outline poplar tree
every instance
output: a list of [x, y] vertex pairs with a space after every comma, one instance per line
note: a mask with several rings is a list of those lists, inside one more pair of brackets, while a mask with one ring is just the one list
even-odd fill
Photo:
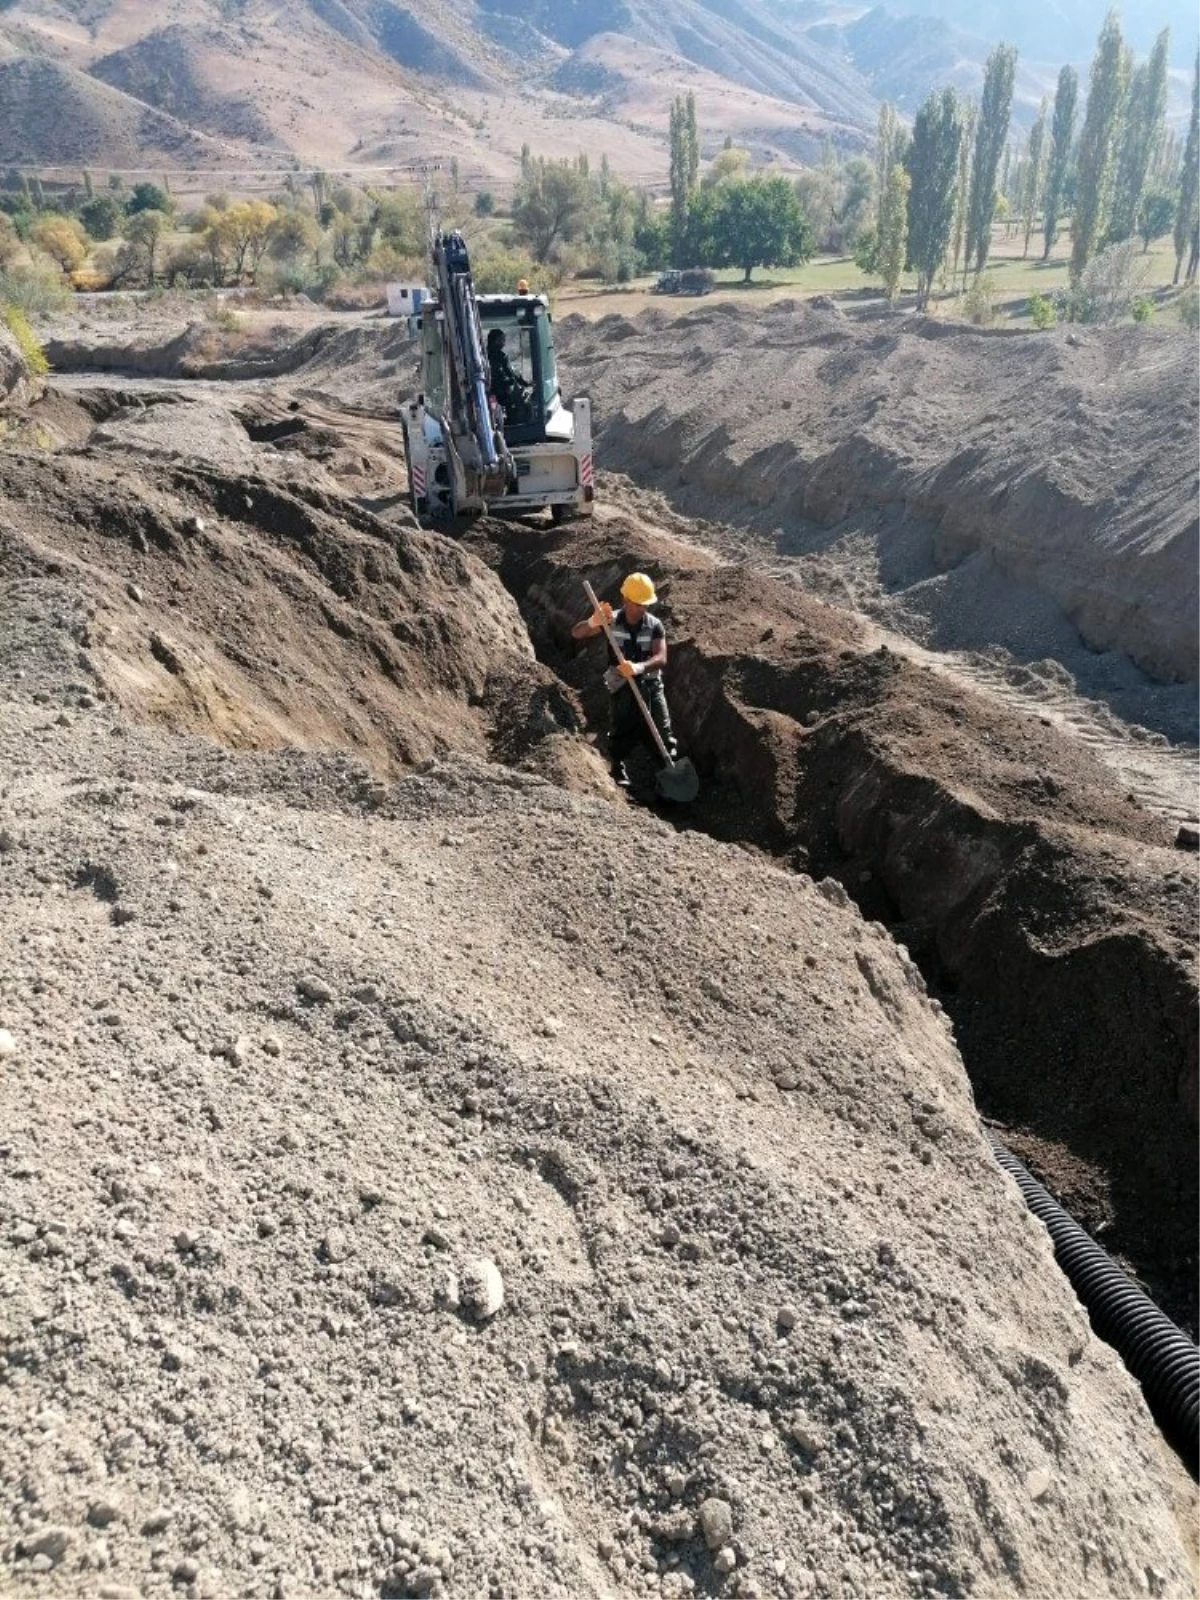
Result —
[[[1173, 282], [1178, 284], [1185, 250], [1193, 239], [1200, 212], [1200, 53], [1198, 53], [1193, 83], [1191, 115], [1182, 163], [1180, 190], [1175, 219], [1173, 237], [1176, 260]], [[1193, 243], [1187, 278], [1189, 283], [1195, 275], [1196, 248]]]
[[671, 104], [669, 124], [670, 162], [670, 181], [672, 204], [673, 253], [676, 266], [684, 265], [681, 254], [685, 247], [689, 211], [697, 183], [699, 167], [699, 145], [694, 94], [686, 97], [676, 97]]
[[957, 279], [958, 266], [964, 245], [973, 143], [978, 107], [974, 101], [968, 101], [965, 109], [963, 135], [960, 144], [955, 201], [953, 258], [951, 274], [952, 283]]
[[886, 100], [880, 106], [877, 128], [876, 173], [876, 194], [877, 198], [876, 217], [877, 233], [882, 224], [888, 178], [893, 164], [893, 150], [897, 125], [895, 109]]
[[907, 204], [910, 185], [909, 176], [901, 164], [895, 163], [889, 172], [886, 185], [878, 235], [878, 270], [883, 279], [889, 301], [896, 300], [907, 253]]
[[1109, 11], [1100, 33], [1090, 73], [1086, 111], [1077, 160], [1076, 197], [1072, 227], [1071, 279], [1077, 280], [1104, 236], [1113, 168], [1115, 135], [1125, 90], [1126, 55], [1116, 11]]
[[1041, 196], [1045, 165], [1047, 118], [1047, 102], [1044, 98], [1039, 109], [1039, 115], [1030, 132], [1028, 150], [1024, 200], [1025, 221], [1023, 259], [1027, 259], [1034, 222]]
[[1136, 228], [1139, 208], [1153, 157], [1164, 130], [1167, 95], [1169, 29], [1164, 29], [1158, 36], [1149, 59], [1138, 66], [1131, 81], [1117, 159], [1113, 195], [1112, 216], [1108, 234], [1109, 242], [1120, 242], [1132, 236]]
[[685, 124], [687, 143], [687, 161], [686, 176], [689, 196], [696, 190], [699, 179], [700, 149], [695, 94], [689, 91], [686, 99]]
[[1060, 206], [1073, 147], [1078, 95], [1078, 75], [1073, 67], [1066, 65], [1060, 69], [1055, 98], [1050, 151], [1047, 169], [1043, 209], [1044, 250], [1042, 260], [1047, 260], [1056, 241]]
[[907, 161], [910, 185], [907, 207], [907, 249], [909, 264], [917, 270], [917, 309], [924, 309], [934, 280], [948, 247], [954, 215], [954, 202], [963, 129], [958, 97], [952, 87], [931, 93], [916, 115]]
[[1017, 53], [1015, 47], [1002, 43], [996, 46], [988, 57], [978, 123], [967, 220], [967, 260], [973, 260], [976, 274], [981, 272], [988, 258], [1000, 160], [1007, 144]]

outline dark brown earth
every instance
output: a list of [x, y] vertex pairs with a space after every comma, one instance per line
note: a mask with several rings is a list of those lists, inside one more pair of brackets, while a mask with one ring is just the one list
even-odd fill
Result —
[[587, 531], [476, 530], [467, 541], [490, 559], [518, 599], [541, 658], [578, 691], [594, 726], [607, 716], [595, 660], [569, 643], [569, 627], [582, 611], [581, 577], [614, 596], [622, 572], [641, 567], [656, 573], [672, 638], [671, 699], [678, 730], [706, 782], [684, 825], [753, 846], [818, 876], [835, 876], [867, 916], [880, 920], [907, 946], [949, 1009], [983, 1111], [1003, 1125], [1015, 1149], [1113, 1250], [1127, 1258], [1177, 1319], [1196, 1327], [1196, 1101], [1195, 870], [1164, 819], [1115, 793], [1110, 775], [1084, 747], [1036, 721], [973, 696], [893, 651], [869, 644], [856, 622], [768, 578], [720, 564], [632, 520]]

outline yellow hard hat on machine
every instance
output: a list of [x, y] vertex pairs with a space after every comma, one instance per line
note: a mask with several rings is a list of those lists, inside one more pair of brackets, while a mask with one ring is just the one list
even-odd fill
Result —
[[624, 581], [620, 591], [622, 598], [633, 604], [646, 606], [655, 603], [657, 597], [653, 581], [647, 574], [639, 572], [631, 573]]

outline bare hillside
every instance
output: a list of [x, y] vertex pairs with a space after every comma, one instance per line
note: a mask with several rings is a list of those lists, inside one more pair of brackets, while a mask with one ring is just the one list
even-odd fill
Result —
[[0, 163], [9, 166], [102, 164], [129, 167], [161, 162], [193, 168], [211, 167], [229, 158], [231, 148], [157, 109], [70, 66], [39, 57], [15, 55], [0, 61]]
[[207, 59], [210, 36], [177, 26], [149, 33], [130, 47], [100, 58], [91, 68], [91, 75], [189, 126], [221, 138], [267, 146], [276, 141], [273, 129], [251, 97], [225, 94], [200, 68]]
[[[303, 162], [326, 166], [409, 165], [431, 154], [457, 155], [462, 170], [482, 183], [510, 179], [522, 143], [551, 154], [606, 150], [617, 170], [643, 180], [662, 181], [670, 96], [690, 86], [704, 96], [704, 125], [714, 148], [728, 135], [750, 144], [761, 158], [787, 162], [815, 155], [826, 132], [848, 147], [862, 143], [874, 115], [871, 93], [856, 71], [759, 13], [749, 26], [693, 0], [674, 0], [667, 12], [645, 5], [610, 15], [602, 8], [520, 15], [472, 0], [446, 0], [418, 9], [387, 0], [288, 0], [275, 6], [256, 0], [233, 11], [214, 3], [156, 8], [153, 19], [131, 0], [118, 0], [95, 18], [57, 0], [20, 0], [0, 14], [0, 56], [35, 57], [88, 72], [154, 111], [224, 140], [234, 166], [291, 154]], [[43, 133], [41, 117], [29, 120], [9, 159], [23, 163], [131, 166], [129, 137], [115, 131], [106, 145], [96, 110]], [[616, 97], [598, 94], [594, 48], [601, 37], [621, 56]], [[170, 148], [147, 136], [146, 161]], [[182, 150], [174, 165], [190, 164]]]

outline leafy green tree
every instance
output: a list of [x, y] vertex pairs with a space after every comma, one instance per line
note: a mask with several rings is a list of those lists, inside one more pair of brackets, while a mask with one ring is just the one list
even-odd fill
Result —
[[795, 266], [810, 258], [811, 242], [807, 223], [792, 184], [782, 177], [758, 175], [748, 179], [730, 181], [705, 195], [705, 229], [707, 234], [705, 255], [696, 258], [696, 265], [737, 266], [743, 270], [745, 283], [749, 283], [756, 266]]
[[1090, 75], [1087, 103], [1077, 160], [1076, 196], [1072, 227], [1072, 250], [1070, 268], [1072, 279], [1077, 280], [1104, 236], [1113, 164], [1115, 135], [1125, 90], [1127, 58], [1116, 11], [1109, 11], [1100, 33]]
[[1055, 98], [1050, 149], [1043, 206], [1044, 260], [1048, 260], [1058, 235], [1058, 221], [1074, 142], [1078, 92], [1078, 75], [1073, 67], [1066, 65], [1060, 69]]
[[1030, 132], [1024, 190], [1024, 235], [1023, 260], [1028, 258], [1034, 222], [1041, 199], [1045, 172], [1047, 120], [1047, 101], [1042, 99], [1038, 117]]
[[125, 207], [127, 214], [131, 216], [143, 211], [154, 211], [169, 217], [173, 210], [173, 203], [168, 193], [160, 187], [150, 182], [140, 182], [134, 186]]
[[963, 129], [958, 96], [952, 87], [939, 92], [931, 92], [915, 117], [907, 164], [910, 185], [907, 200], [907, 257], [917, 274], [917, 306], [923, 310], [949, 244], [954, 214], [954, 201]]
[[594, 185], [577, 165], [567, 160], [551, 161], [539, 157], [530, 161], [517, 187], [512, 206], [513, 227], [517, 238], [528, 246], [536, 262], [546, 263], [560, 246], [578, 239], [586, 230], [594, 202]]
[[988, 58], [976, 134], [966, 229], [967, 261], [973, 261], [976, 274], [981, 272], [988, 258], [1000, 160], [1007, 145], [1017, 52], [1013, 46], [1002, 43], [994, 47]]
[[380, 197], [376, 205], [376, 229], [382, 242], [402, 255], [417, 257], [422, 255], [425, 247], [427, 223], [424, 207], [418, 195], [412, 190], [398, 190]]
[[271, 227], [268, 248], [271, 259], [282, 264], [295, 264], [306, 258], [316, 258], [321, 242], [321, 234], [315, 219], [309, 211], [296, 204], [280, 209]]
[[141, 209], [126, 218], [124, 229], [125, 246], [119, 259], [126, 270], [125, 275], [137, 275], [153, 286], [157, 276], [159, 257], [163, 240], [170, 230], [171, 222], [167, 213], [154, 209]]
[[478, 193], [474, 201], [474, 211], [476, 216], [482, 218], [491, 217], [495, 212], [496, 208], [495, 195], [490, 191], [485, 190]]
[[[1174, 222], [1173, 239], [1176, 259], [1173, 283], [1179, 283], [1184, 253], [1193, 237], [1200, 217], [1200, 54], [1198, 52], [1193, 81], [1191, 114], [1181, 169], [1179, 198]], [[1189, 283], [1194, 278], [1196, 252], [1194, 244], [1187, 277]]]
[[79, 217], [89, 236], [94, 240], [102, 242], [112, 239], [119, 229], [123, 211], [116, 199], [110, 195], [98, 195], [87, 201], [80, 209]]
[[655, 209], [649, 195], [643, 193], [639, 198], [638, 214], [634, 225], [633, 244], [641, 263], [646, 270], [658, 272], [669, 265], [672, 253], [672, 233], [669, 213]]
[[1154, 152], [1163, 134], [1167, 99], [1169, 28], [1159, 34], [1148, 60], [1137, 67], [1130, 84], [1116, 164], [1112, 212], [1108, 235], [1110, 242], [1118, 242], [1131, 236], [1136, 229], [1140, 203]]
[[1148, 252], [1151, 243], [1171, 232], [1175, 216], [1177, 200], [1172, 192], [1160, 189], [1151, 189], [1144, 193], [1139, 206], [1137, 231], [1143, 241], [1143, 252]]
[[894, 302], [897, 296], [907, 253], [907, 213], [910, 179], [903, 166], [897, 163], [888, 174], [877, 240], [877, 269], [883, 279], [888, 300]]

